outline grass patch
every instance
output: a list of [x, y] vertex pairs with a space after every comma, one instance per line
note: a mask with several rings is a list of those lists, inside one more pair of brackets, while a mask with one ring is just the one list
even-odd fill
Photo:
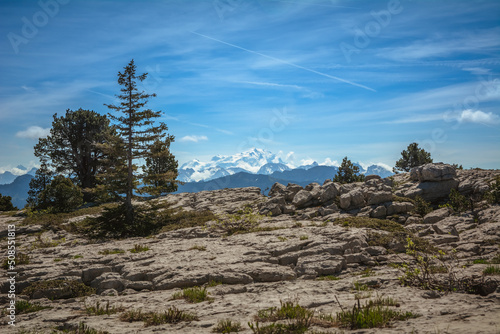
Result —
[[377, 230], [381, 230], [389, 232], [406, 232], [403, 226], [395, 222], [389, 220], [385, 220], [373, 218], [363, 217], [347, 217], [345, 218], [338, 218], [333, 221], [333, 223], [346, 227], [363, 228], [369, 228]]
[[385, 248], [390, 252], [405, 252], [405, 250], [395, 246], [399, 245], [407, 245], [407, 239], [410, 237], [417, 246], [420, 249], [424, 250], [429, 253], [435, 253], [439, 250], [426, 239], [414, 236], [413, 234], [405, 230], [406, 231], [401, 231], [385, 233], [375, 233], [377, 232], [368, 233], [368, 244], [371, 246], [381, 246]]
[[33, 304], [28, 301], [20, 300], [15, 302], [16, 315], [17, 314], [30, 313], [39, 311], [45, 309], [49, 309], [52, 308], [48, 306], [44, 306], [37, 304]]
[[217, 230], [221, 230], [227, 237], [234, 234], [249, 233], [263, 231], [268, 231], [280, 229], [284, 228], [270, 227], [260, 228], [259, 225], [262, 220], [267, 217], [267, 216], [254, 213], [250, 207], [246, 207], [244, 210], [240, 210], [239, 213], [233, 214], [228, 214], [223, 216], [219, 219], [217, 219], [215, 224], [211, 226], [212, 229]]
[[181, 322], [185, 322], [196, 321], [200, 319], [194, 314], [185, 312], [180, 310], [173, 306], [167, 310], [163, 312], [148, 312], [144, 313], [140, 310], [132, 310], [125, 312], [120, 315], [120, 320], [124, 322], [128, 322], [143, 321], [145, 326], [151, 326], [165, 324], [175, 324]]
[[338, 313], [337, 312], [336, 321], [339, 327], [350, 329], [352, 330], [366, 328], [379, 328], [390, 327], [394, 321], [403, 321], [420, 316], [411, 312], [404, 312], [397, 310], [393, 310], [387, 307], [374, 302], [368, 302], [363, 306], [361, 306], [359, 299], [351, 310], [344, 310]]
[[6, 270], [13, 270], [16, 266], [21, 265], [28, 264], [30, 263], [30, 259], [29, 255], [22, 253], [16, 253], [15, 259], [14, 262], [16, 263], [9, 263], [12, 261], [6, 258], [6, 260], [5, 258], [2, 264], [2, 268]]
[[300, 235], [300, 240], [308, 240], [309, 237], [306, 235], [302, 235], [301, 237]]
[[102, 251], [97, 252], [99, 253], [97, 254], [103, 255], [120, 254], [124, 254], [125, 252], [125, 250], [119, 249], [106, 249]]
[[483, 271], [483, 275], [500, 275], [500, 268], [499, 266], [495, 266], [489, 265], [491, 266], [487, 266]]
[[54, 240], [44, 239], [39, 234], [36, 239], [31, 245], [31, 249], [35, 249], [48, 248], [55, 247], [62, 243], [66, 241], [66, 239], [62, 238], [58, 240]]
[[40, 292], [45, 295], [49, 298], [56, 299], [63, 299], [80, 297], [89, 296], [95, 293], [95, 289], [87, 286], [84, 284], [75, 280], [50, 280], [46, 281], [41, 281], [32, 283], [31, 285], [23, 289], [22, 293], [31, 297], [37, 292]]
[[173, 294], [172, 299], [184, 299], [189, 302], [192, 303], [199, 303], [205, 301], [209, 301], [209, 302], [213, 301], [213, 298], [209, 297], [210, 292], [207, 292], [206, 287], [200, 288], [202, 287], [194, 287], [190, 288], [186, 288], [181, 291], [182, 292], [177, 292]]
[[489, 264], [489, 261], [485, 259], [477, 259], [473, 261], [473, 264]]
[[134, 248], [128, 250], [132, 253], [138, 253], [148, 251], [151, 249], [149, 247], [138, 244], [136, 244], [135, 243]]
[[166, 232], [175, 230], [185, 228], [200, 226], [204, 226], [206, 222], [216, 220], [217, 216], [213, 214], [210, 210], [199, 211], [178, 211], [167, 209], [162, 215], [166, 218], [163, 226], [159, 232]]
[[225, 319], [223, 320], [219, 320], [217, 324], [212, 330], [212, 332], [217, 333], [223, 333], [223, 334], [235, 332], [238, 332], [243, 329], [240, 322], [233, 322], [233, 321], [229, 319]]
[[207, 283], [207, 287], [213, 287], [224, 284], [220, 281], [215, 280], [211, 280]]
[[85, 305], [85, 312], [89, 315], [99, 316], [102, 315], [109, 315], [124, 311], [124, 308], [120, 307], [110, 306], [109, 301], [107, 301], [105, 305], [101, 305], [99, 301], [94, 305], [90, 306]]
[[[311, 311], [293, 302], [281, 302], [281, 307], [273, 307], [261, 310], [260, 309], [254, 319], [256, 323], [250, 322], [248, 324], [253, 333], [260, 334], [285, 333], [305, 333], [311, 325], [314, 315], [314, 311]], [[272, 322], [274, 323], [263, 325], [259, 324], [259, 322]], [[276, 321], [284, 321], [284, 323], [276, 323]]]
[[333, 275], [326, 275], [324, 276], [320, 276], [316, 278], [316, 280], [325, 281], [336, 281], [342, 279], [338, 277]]
[[76, 259], [83, 258], [83, 256], [79, 254], [76, 255], [72, 257], [74, 258], [72, 259]]
[[280, 242], [284, 242], [288, 240], [288, 238], [281, 236], [277, 236], [277, 237]]

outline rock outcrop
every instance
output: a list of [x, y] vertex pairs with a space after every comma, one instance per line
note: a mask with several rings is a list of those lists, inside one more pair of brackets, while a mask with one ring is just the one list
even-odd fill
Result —
[[[369, 299], [372, 294], [390, 297], [397, 301], [401, 310], [415, 312], [422, 316], [403, 322], [394, 322], [391, 328], [373, 329], [378, 333], [407, 332], [410, 328], [425, 332], [444, 330], [455, 333], [494, 332], [497, 328], [500, 309], [500, 290], [494, 277], [475, 291], [484, 295], [457, 293], [444, 294], [400, 285], [399, 278], [403, 273], [393, 265], [412, 260], [405, 252], [406, 236], [410, 235], [431, 247], [438, 247], [456, 258], [453, 267], [467, 277], [480, 277], [488, 264], [500, 260], [500, 206], [476, 199], [474, 210], [457, 213], [450, 207], [437, 207], [445, 201], [450, 189], [456, 189], [465, 196], [478, 196], [485, 193], [498, 171], [457, 171], [450, 165], [432, 164], [386, 179], [369, 175], [363, 183], [343, 184], [327, 181], [306, 186], [274, 184], [266, 198], [258, 188], [229, 189], [170, 195], [157, 199], [158, 203], [178, 210], [203, 212], [209, 209], [217, 218], [202, 225], [160, 233], [151, 237], [94, 242], [68, 229], [35, 225], [23, 226], [23, 217], [0, 216], [0, 236], [8, 236], [8, 225], [16, 225], [18, 252], [29, 255], [30, 262], [16, 266], [17, 298], [50, 307], [36, 312], [16, 315], [17, 329], [49, 333], [54, 328], [75, 328], [81, 321], [90, 327], [112, 333], [211, 333], [219, 320], [230, 319], [243, 325], [242, 333], [252, 333], [246, 325], [262, 309], [280, 305], [280, 300], [297, 300], [302, 305], [319, 313], [333, 314], [353, 307], [356, 298]], [[171, 307], [196, 314], [199, 320], [145, 327], [143, 322], [122, 322], [119, 313], [102, 316], [87, 315], [87, 307], [98, 302], [126, 310], [164, 311]], [[75, 298], [69, 290], [60, 288], [26, 292], [36, 282], [54, 281], [75, 282], [94, 289], [95, 293], [86, 297]], [[212, 300], [194, 304], [171, 298], [183, 288], [205, 286]], [[433, 201], [434, 211], [424, 215], [417, 214], [413, 197], [418, 195]], [[5, 308], [10, 301], [6, 294], [11, 286], [5, 280], [1, 286], [1, 300]], [[241, 225], [237, 233], [228, 233], [228, 223]], [[324, 331], [318, 322], [310, 327], [318, 332]], [[70, 222], [78, 222], [83, 217], [73, 217]], [[138, 245], [143, 251], [131, 252]], [[3, 277], [7, 277], [7, 271], [1, 268]]]

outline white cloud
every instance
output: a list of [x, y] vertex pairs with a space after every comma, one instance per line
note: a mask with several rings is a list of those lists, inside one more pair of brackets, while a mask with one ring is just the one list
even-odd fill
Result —
[[204, 141], [208, 140], [208, 137], [203, 135], [202, 136], [194, 135], [183, 136], [179, 141], [182, 142], [192, 142], [196, 143], [200, 141]]
[[500, 116], [496, 115], [491, 112], [486, 113], [480, 110], [472, 111], [471, 108], [463, 111], [457, 118], [458, 121], [462, 123], [476, 123], [489, 125], [493, 125], [500, 124]]
[[50, 128], [44, 128], [37, 126], [30, 126], [29, 128], [23, 131], [20, 131], [16, 133], [16, 137], [22, 138], [26, 138], [36, 140], [40, 138], [45, 137], [50, 134]]
[[331, 160], [330, 158], [326, 158], [324, 162], [319, 165], [330, 166], [336, 166], [336, 167], [340, 166], [339, 162], [336, 160]]

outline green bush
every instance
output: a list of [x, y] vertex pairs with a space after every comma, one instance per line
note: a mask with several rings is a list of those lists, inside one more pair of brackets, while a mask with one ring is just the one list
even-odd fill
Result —
[[418, 196], [417, 195], [414, 201], [415, 207], [414, 212], [422, 216], [422, 217], [429, 213], [433, 211], [433, 210], [429, 202], [426, 202], [422, 197]]
[[345, 183], [361, 182], [365, 180], [365, 175], [359, 173], [359, 167], [354, 165], [346, 156], [340, 165], [337, 173], [333, 179], [334, 182]]
[[3, 196], [1, 193], [0, 196], [0, 211], [10, 211], [17, 210], [17, 208], [13, 206], [12, 201], [12, 197], [10, 196]]
[[490, 203], [493, 204], [500, 204], [500, 176], [497, 176], [494, 180], [494, 182], [490, 183], [489, 187], [489, 191], [484, 195], [486, 200]]
[[49, 209], [52, 213], [67, 212], [72, 211], [83, 204], [83, 194], [80, 188], [74, 184], [70, 179], [58, 174], [51, 182], [41, 193], [40, 196], [44, 198], [47, 207], [38, 209]]
[[397, 173], [398, 171], [408, 172], [414, 167], [420, 166], [428, 163], [432, 163], [433, 161], [430, 154], [423, 149], [419, 148], [417, 143], [414, 142], [408, 145], [407, 150], [401, 151], [402, 158], [396, 162], [395, 166], [392, 170]]

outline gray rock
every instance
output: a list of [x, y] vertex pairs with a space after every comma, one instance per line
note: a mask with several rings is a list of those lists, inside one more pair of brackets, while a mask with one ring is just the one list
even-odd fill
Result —
[[351, 203], [351, 197], [349, 193], [345, 193], [347, 194], [342, 194], [340, 197], [340, 207], [345, 210], [346, 210], [350, 207]]
[[319, 199], [320, 203], [327, 203], [334, 200], [336, 196], [340, 194], [336, 184], [332, 182], [330, 182], [323, 186], [319, 195]]
[[306, 204], [311, 202], [313, 198], [312, 193], [306, 190], [300, 190], [294, 197], [292, 203], [295, 207], [300, 208], [302, 208], [306, 206]]
[[427, 224], [433, 224], [447, 217], [451, 214], [453, 210], [451, 208], [445, 207], [446, 208], [442, 208], [435, 210], [424, 216], [424, 223]]
[[299, 185], [291, 183], [289, 183], [286, 188], [285, 197], [286, 202], [292, 202], [295, 196], [299, 191], [303, 190], [303, 188]]
[[284, 196], [286, 191], [286, 187], [283, 185], [277, 182], [275, 183], [274, 183], [270, 190], [268, 194], [268, 196], [272, 198], [278, 196]]
[[83, 270], [82, 273], [82, 279], [83, 283], [88, 284], [90, 283], [96, 278], [104, 273], [111, 272], [112, 268], [108, 266], [96, 266], [94, 267], [88, 268]]
[[440, 163], [430, 163], [425, 165], [413, 168], [410, 172], [410, 179], [416, 181], [423, 182], [427, 181], [434, 182], [439, 182], [453, 179], [456, 175], [456, 169], [452, 166], [448, 164]]
[[386, 216], [387, 214], [387, 210], [385, 206], [383, 205], [382, 205], [375, 208], [370, 212], [370, 216], [373, 218], [382, 218]]
[[390, 216], [396, 214], [405, 214], [410, 212], [414, 209], [414, 205], [412, 203], [408, 202], [392, 202], [387, 204], [387, 215]]
[[366, 204], [369, 205], [376, 205], [381, 203], [388, 202], [392, 201], [392, 193], [389, 191], [376, 191], [374, 192], [367, 192], [366, 199]]
[[308, 257], [300, 258], [297, 263], [295, 270], [297, 272], [297, 276], [301, 276], [313, 272], [320, 276], [325, 275], [332, 275], [340, 273], [344, 269], [346, 268], [346, 260], [342, 256], [325, 253]]
[[381, 177], [379, 175], [369, 174], [371, 175], [366, 175], [365, 178], [365, 183], [372, 180], [381, 180]]

